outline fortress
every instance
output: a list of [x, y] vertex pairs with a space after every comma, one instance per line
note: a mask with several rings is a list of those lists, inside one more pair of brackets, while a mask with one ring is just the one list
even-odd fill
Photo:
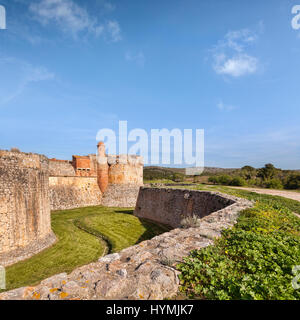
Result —
[[60, 210], [97, 205], [102, 205], [112, 207], [134, 207], [138, 196], [139, 187], [143, 185], [143, 161], [142, 157], [134, 155], [105, 155], [105, 146], [101, 141], [98, 145], [98, 155], [93, 154], [86, 156], [78, 156], [74, 155], [72, 161], [49, 159], [49, 180], [50, 204], [51, 210]]
[[0, 265], [7, 266], [30, 257], [46, 248], [54, 243], [56, 239], [51, 229], [50, 211], [98, 205], [117, 207], [135, 207], [139, 189], [143, 184], [143, 161], [141, 157], [133, 155], [106, 155], [104, 145], [101, 141], [98, 145], [98, 153], [86, 156], [73, 156], [72, 161], [49, 159], [45, 156], [36, 154], [6, 151], [0, 151]]
[[[214, 192], [166, 188], [147, 188], [141, 187], [143, 183], [143, 162], [141, 157], [125, 155], [115, 156], [106, 155], [104, 143], [98, 143], [98, 155], [76, 156], [70, 161], [49, 159], [42, 155], [17, 152], [0, 151], [0, 265], [7, 266], [32, 256], [53, 244], [57, 240], [51, 229], [50, 210], [60, 210], [97, 205], [120, 207], [135, 207], [134, 213], [136, 217], [168, 225], [174, 229], [115, 253], [101, 257], [97, 261], [75, 269], [70, 274], [62, 273], [44, 280], [37, 286], [20, 288], [0, 294], [0, 300], [29, 300], [38, 298], [43, 300], [78, 299], [88, 300], [103, 299], [123, 300], [128, 299], [160, 299], [171, 298], [178, 292], [179, 284], [178, 271], [173, 267], [193, 250], [198, 250], [214, 244], [214, 239], [220, 237], [222, 230], [229, 228], [235, 224], [241, 211], [254, 205], [250, 201]], [[186, 228], [182, 228], [182, 218], [197, 217], [197, 224]]]

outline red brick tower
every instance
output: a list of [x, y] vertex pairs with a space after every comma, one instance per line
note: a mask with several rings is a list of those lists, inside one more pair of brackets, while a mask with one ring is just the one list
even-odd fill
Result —
[[103, 142], [99, 142], [97, 148], [98, 146], [97, 165], [97, 179], [99, 187], [102, 193], [103, 193], [107, 190], [108, 184], [108, 161], [107, 157], [105, 153], [105, 146]]

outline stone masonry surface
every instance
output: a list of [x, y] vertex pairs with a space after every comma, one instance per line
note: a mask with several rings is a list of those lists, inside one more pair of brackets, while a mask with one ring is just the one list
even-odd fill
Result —
[[132, 155], [109, 156], [105, 155], [105, 145], [101, 143], [103, 150], [103, 158], [107, 172], [102, 173], [106, 176], [109, 189], [103, 194], [99, 187], [102, 178], [98, 170], [101, 163], [96, 154], [85, 156], [73, 156], [72, 161], [65, 160], [49, 159], [45, 156], [31, 153], [27, 154], [19, 151], [11, 152], [0, 149], [0, 265], [6, 266], [30, 257], [53, 244], [56, 239], [51, 230], [50, 210], [63, 210], [89, 206], [104, 205], [114, 207], [135, 207], [139, 188], [143, 183], [143, 162], [141, 157]]
[[139, 189], [143, 184], [143, 161], [142, 157], [134, 155], [105, 155], [105, 144], [100, 142], [98, 146], [98, 156], [94, 154], [86, 156], [74, 156], [72, 161], [52, 159], [49, 161], [50, 175], [50, 204], [51, 210], [62, 210], [88, 206], [101, 205], [112, 207], [135, 207]]
[[196, 215], [197, 217], [202, 218], [208, 215], [212, 212], [219, 210], [229, 205], [234, 203], [234, 201], [228, 198], [215, 193], [208, 192], [188, 191], [182, 189], [160, 188], [149, 188], [145, 187], [140, 189], [138, 198], [135, 209], [135, 215], [141, 218], [146, 218], [157, 222], [166, 224], [174, 228], [180, 227], [183, 217]]
[[102, 203], [103, 206], [111, 207], [115, 207], [134, 208], [136, 204], [139, 192], [140, 186], [135, 184], [109, 184], [107, 189], [105, 193], [103, 194]]
[[0, 151], [0, 265], [8, 265], [28, 257], [42, 250], [51, 245], [55, 241], [55, 237], [51, 230], [49, 192], [49, 161], [45, 156], [34, 154], [28, 154], [17, 152]]
[[[250, 201], [217, 193], [210, 193], [212, 197], [217, 199], [220, 197], [228, 200], [229, 205], [202, 218], [200, 226], [196, 228], [182, 229], [175, 229], [117, 253], [100, 258], [98, 262], [81, 267], [75, 270], [69, 275], [63, 273], [42, 281], [38, 286], [21, 288], [0, 294], [0, 300], [68, 300], [81, 299], [85, 300], [120, 299], [157, 299], [172, 298], [178, 291], [179, 284], [178, 277], [178, 272], [174, 267], [184, 257], [188, 255], [191, 250], [204, 248], [213, 244], [213, 239], [220, 237], [221, 231], [234, 225], [241, 211], [254, 205]], [[201, 191], [182, 190], [188, 197], [195, 192], [199, 193], [199, 198], [204, 199]], [[162, 194], [166, 194], [166, 189], [161, 190]], [[180, 215], [180, 212], [174, 212], [174, 215]], [[179, 190], [172, 189], [171, 193]], [[141, 192], [149, 192], [142, 189]]]
[[73, 166], [71, 161], [64, 160], [50, 159], [49, 162], [49, 176], [75, 176], [75, 170]]
[[49, 193], [51, 210], [63, 210], [91, 206], [101, 205], [102, 195], [98, 186], [97, 179], [96, 177], [50, 177], [49, 179], [50, 195]]

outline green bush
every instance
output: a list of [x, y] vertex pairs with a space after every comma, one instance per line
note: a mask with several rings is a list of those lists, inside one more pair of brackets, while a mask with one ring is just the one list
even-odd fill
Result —
[[231, 180], [230, 185], [233, 186], [246, 186], [247, 184], [246, 180], [243, 178], [238, 176], [236, 177], [235, 177]]
[[275, 168], [273, 164], [266, 164], [263, 168], [259, 169], [257, 173], [257, 177], [261, 177], [264, 180], [268, 180], [274, 178], [276, 174], [281, 170], [276, 168]]
[[171, 180], [175, 182], [184, 182], [185, 178], [184, 174], [176, 173], [174, 173], [171, 177], [170, 175]]
[[[278, 201], [270, 200], [274, 198], [259, 196], [263, 201], [256, 204], [254, 208], [248, 209], [243, 212], [234, 228], [223, 231], [222, 237], [215, 241], [215, 245], [201, 250], [195, 250], [177, 267], [180, 272], [181, 290], [191, 298], [212, 299], [287, 299], [296, 300], [300, 299], [300, 291], [293, 288], [291, 282], [294, 277], [292, 270], [293, 266], [300, 265], [300, 219], [294, 216], [289, 209]], [[251, 199], [252, 194], [248, 193]]]
[[210, 183], [222, 185], [242, 186], [263, 187], [261, 188], [283, 189], [283, 188], [290, 189], [300, 189], [300, 173], [296, 171], [290, 170], [283, 170], [276, 168], [271, 164], [266, 164], [263, 168], [257, 169], [250, 166], [245, 166], [237, 170], [233, 170], [227, 174], [214, 173], [207, 179]]
[[218, 177], [216, 176], [211, 176], [208, 178], [208, 182], [215, 184], [219, 183], [218, 182]]
[[256, 173], [256, 169], [250, 166], [245, 166], [241, 168], [241, 173], [243, 177], [247, 180], [250, 180], [256, 177], [257, 171]]
[[275, 189], [283, 189], [283, 185], [280, 179], [276, 178], [275, 178], [265, 181], [265, 186], [266, 188]]
[[232, 177], [228, 175], [222, 175], [218, 177], [218, 183], [222, 185], [230, 185], [231, 181], [232, 181]]
[[288, 189], [300, 189], [300, 174], [293, 174], [289, 176], [288, 176], [285, 186]]
[[256, 179], [258, 178], [254, 179], [247, 180], [247, 185], [250, 186], [260, 186], [261, 184], [261, 183], [260, 179]]

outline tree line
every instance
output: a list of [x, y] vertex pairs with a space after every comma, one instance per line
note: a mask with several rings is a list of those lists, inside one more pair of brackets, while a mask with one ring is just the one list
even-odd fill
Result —
[[263, 167], [258, 169], [247, 165], [236, 171], [232, 174], [228, 174], [214, 175], [209, 177], [208, 181], [211, 183], [216, 184], [236, 186], [254, 186], [266, 188], [279, 189], [300, 189], [300, 172], [295, 171], [291, 170], [283, 170], [276, 168], [273, 164], [269, 163]]

